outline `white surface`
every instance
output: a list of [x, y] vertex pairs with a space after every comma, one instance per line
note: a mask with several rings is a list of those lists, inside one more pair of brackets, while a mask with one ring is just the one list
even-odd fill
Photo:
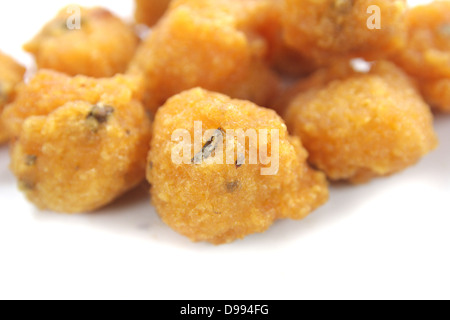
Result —
[[[15, 181], [7, 168], [9, 160], [6, 146], [0, 149], [0, 298], [85, 298], [250, 299], [381, 298], [450, 298], [450, 202], [450, 116], [439, 116], [436, 120], [436, 128], [441, 140], [440, 148], [415, 167], [391, 178], [381, 179], [360, 187], [332, 186], [330, 202], [303, 221], [280, 221], [264, 234], [254, 235], [230, 245], [216, 247], [206, 244], [194, 244], [175, 233], [161, 222], [150, 205], [145, 185], [97, 214], [70, 216], [38, 211], [32, 207], [16, 189]], [[19, 1], [3, 3], [0, 12], [0, 48], [26, 62], [31, 61], [20, 49], [21, 44], [32, 36], [38, 29], [66, 1]], [[90, 4], [105, 3], [122, 15], [131, 17], [131, 1], [78, 1]]]

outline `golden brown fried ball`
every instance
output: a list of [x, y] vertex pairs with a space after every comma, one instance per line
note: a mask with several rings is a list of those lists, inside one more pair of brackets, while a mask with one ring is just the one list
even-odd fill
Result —
[[[307, 153], [302, 146], [299, 139], [288, 135], [286, 127], [281, 118], [272, 110], [259, 107], [248, 101], [232, 100], [226, 96], [201, 89], [192, 89], [171, 98], [156, 114], [147, 177], [152, 186], [152, 200], [164, 222], [178, 232], [195, 241], [208, 241], [215, 244], [229, 243], [253, 233], [265, 232], [275, 220], [285, 218], [299, 219], [303, 218], [316, 208], [325, 203], [328, 197], [327, 185], [323, 174], [312, 170], [306, 163]], [[270, 136], [266, 142], [254, 143], [255, 149], [251, 149], [248, 141], [244, 147], [245, 156], [239, 155], [236, 139], [227, 135], [227, 130], [269, 130]], [[260, 161], [255, 164], [249, 164], [251, 150], [261, 152], [264, 147], [273, 158], [267, 166]], [[262, 175], [261, 168], [267, 168], [275, 162], [274, 154], [279, 154], [279, 170], [275, 175]], [[173, 154], [177, 155], [180, 147], [187, 148], [184, 156], [188, 161], [180, 164], [174, 161]], [[189, 134], [192, 140], [180, 140], [172, 135], [179, 130], [183, 130]], [[195, 132], [205, 135], [196, 151], [193, 146]], [[276, 153], [276, 149], [271, 129], [279, 133], [279, 153]], [[237, 153], [225, 151], [229, 143]], [[194, 131], [197, 121], [201, 123], [201, 128]], [[223, 148], [223, 156], [220, 156], [220, 144]], [[211, 158], [222, 160], [222, 165]], [[206, 130], [212, 130], [212, 134], [207, 135]], [[259, 138], [265, 135], [260, 132]], [[231, 154], [231, 162], [227, 161]]]
[[429, 104], [438, 110], [446, 112], [450, 112], [450, 98], [449, 94], [450, 86], [450, 1], [436, 1], [429, 4], [415, 7], [408, 11], [407, 19], [408, 37], [407, 48], [399, 55], [395, 56], [394, 61], [410, 74], [416, 77], [420, 86], [425, 99]]
[[400, 54], [394, 57], [395, 62], [410, 74], [427, 79], [450, 78], [450, 1], [435, 1], [430, 4], [416, 7], [409, 10], [407, 16], [407, 24], [408, 32], [407, 49]]
[[59, 212], [72, 213], [93, 211], [107, 204], [142, 181], [145, 176], [145, 161], [151, 134], [151, 124], [145, 110], [139, 101], [135, 99], [132, 86], [121, 76], [110, 79], [95, 79], [79, 76], [74, 78], [48, 71], [41, 71], [31, 82], [29, 86], [22, 86], [18, 93], [18, 99], [7, 108], [7, 117], [14, 120], [15, 139], [12, 144], [11, 159], [11, 167], [19, 182], [19, 187], [34, 204], [41, 208]]
[[135, 0], [135, 18], [136, 22], [150, 26], [150, 27], [157, 23], [169, 7], [171, 0]]
[[[326, 61], [333, 57], [361, 57], [372, 60], [382, 58], [402, 48], [405, 40], [406, 30], [404, 18], [406, 10], [406, 0], [286, 0], [284, 10], [285, 38], [288, 44], [292, 46], [305, 55], [321, 61]], [[379, 10], [381, 24], [379, 29], [373, 27], [377, 21], [372, 19], [379, 12], [371, 10], [377, 6]]]
[[[16, 62], [10, 57], [0, 52], [0, 117], [1, 115], [6, 104], [12, 101], [14, 97], [17, 84], [21, 82], [23, 78], [25, 72], [25, 68], [20, 65]], [[8, 136], [7, 130], [4, 125], [0, 118], [0, 143], [3, 143], [8, 140]]]
[[[132, 27], [127, 25], [120, 19], [104, 8], [83, 8], [74, 6], [70, 6], [61, 10], [57, 16], [45, 26], [35, 38], [25, 45], [24, 49], [35, 56], [38, 67], [51, 69], [73, 75], [83, 75], [95, 77], [109, 77], [125, 71], [138, 46], [138, 38]], [[72, 16], [77, 13], [77, 7], [80, 11], [80, 30], [75, 27], [76, 20]]]
[[365, 182], [374, 177], [390, 175], [416, 163], [419, 159], [437, 146], [437, 139], [433, 129], [431, 112], [405, 74], [390, 63], [380, 62], [374, 65], [370, 73], [355, 75], [342, 80], [336, 80], [323, 87], [313, 89], [301, 94], [293, 101], [286, 114], [288, 126], [292, 133], [301, 137], [306, 149], [310, 152], [310, 161], [314, 166], [323, 171], [333, 180], [349, 180], [355, 183]]
[[145, 105], [153, 112], [170, 97], [182, 91], [199, 86], [211, 90], [226, 93], [236, 98], [249, 99], [265, 106], [278, 92], [279, 79], [265, 62], [269, 53], [266, 35], [269, 31], [271, 22], [277, 19], [271, 9], [271, 1], [249, 0], [230, 1], [226, 0], [179, 0], [172, 2], [168, 12], [141, 46], [131, 64], [129, 72], [133, 74], [143, 73], [146, 83]]

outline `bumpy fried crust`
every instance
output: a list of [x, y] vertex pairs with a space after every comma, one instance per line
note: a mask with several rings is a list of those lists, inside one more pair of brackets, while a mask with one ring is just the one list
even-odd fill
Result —
[[270, 31], [271, 22], [276, 20], [270, 1], [250, 0], [229, 1], [225, 0], [180, 0], [172, 2], [168, 12], [141, 46], [131, 64], [129, 72], [133, 74], [144, 73], [146, 84], [145, 106], [154, 111], [173, 95], [185, 90], [198, 86], [211, 90], [227, 93], [237, 98], [250, 99], [265, 106], [275, 95], [278, 89], [279, 79], [263, 62], [267, 59], [269, 50], [266, 36]]
[[51, 69], [73, 75], [83, 75], [95, 77], [109, 77], [125, 71], [138, 46], [138, 38], [135, 34], [133, 28], [125, 23], [106, 9], [100, 8], [81, 8], [81, 29], [70, 30], [67, 23], [75, 23], [72, 16], [74, 12], [70, 6], [61, 10], [55, 18], [47, 24], [35, 38], [25, 45], [24, 49], [35, 56], [38, 67]]
[[7, 118], [12, 120], [15, 136], [12, 146], [11, 159], [11, 167], [19, 182], [19, 186], [29, 199], [40, 208], [67, 213], [86, 212], [98, 209], [142, 181], [145, 175], [145, 161], [151, 133], [151, 124], [143, 106], [134, 97], [132, 85], [120, 76], [111, 79], [99, 80], [81, 77], [72, 78], [49, 71], [41, 71], [31, 82], [29, 86], [21, 86], [17, 100], [7, 108]]
[[[151, 152], [148, 159], [149, 163], [147, 177], [152, 186], [152, 200], [163, 220], [173, 229], [195, 241], [208, 241], [215, 244], [227, 243], [257, 232], [264, 232], [276, 219], [283, 218], [302, 219], [329, 198], [324, 174], [313, 171], [306, 163], [307, 153], [302, 146], [299, 139], [288, 135], [284, 122], [271, 110], [258, 107], [250, 102], [230, 99], [223, 95], [199, 89], [193, 89], [171, 98], [156, 114]], [[172, 151], [180, 142], [172, 140], [172, 134], [178, 129], [185, 129], [194, 137], [194, 121], [202, 121], [203, 131], [220, 128], [224, 131], [234, 129], [278, 129], [280, 134], [279, 161], [279, 170], [276, 175], [262, 176], [260, 170], [264, 165], [259, 164], [255, 165], [245, 164], [239, 167], [234, 164], [215, 164], [207, 163], [207, 158], [203, 164], [184, 164], [178, 165], [172, 162]], [[224, 146], [229, 142], [225, 137]], [[267, 150], [272, 150], [270, 144]]]
[[374, 177], [392, 174], [416, 163], [419, 159], [437, 146], [437, 139], [432, 126], [432, 116], [428, 107], [423, 101], [406, 75], [390, 63], [380, 62], [374, 65], [370, 74], [355, 75], [345, 79], [333, 81], [324, 87], [313, 89], [299, 95], [292, 103], [287, 112], [286, 117], [290, 131], [301, 138], [306, 148], [310, 153], [310, 162], [323, 171], [333, 180], [349, 180], [355, 183], [364, 182]]
[[168, 8], [171, 0], [135, 0], [135, 18], [136, 22], [150, 26], [150, 27], [157, 23], [160, 18], [161, 18]]
[[348, 60], [343, 60], [341, 61], [335, 61], [335, 63], [329, 67], [320, 68], [309, 76], [301, 79], [294, 84], [284, 90], [275, 100], [271, 107], [283, 116], [290, 104], [299, 94], [315, 88], [321, 88], [333, 80], [344, 79], [356, 73]]
[[[14, 97], [17, 84], [21, 82], [23, 78], [25, 72], [25, 68], [20, 65], [16, 62], [10, 57], [0, 52], [0, 116], [1, 115], [6, 104], [12, 101]], [[0, 117], [0, 142], [0, 143], [4, 143], [8, 138], [8, 133]]]
[[[404, 18], [406, 10], [406, 0], [286, 0], [284, 13], [285, 36], [287, 43], [306, 55], [321, 61], [325, 61], [335, 56], [342, 57], [363, 57], [367, 59], [376, 59], [383, 58], [403, 47], [405, 39], [405, 25]], [[367, 25], [372, 13], [367, 13], [369, 7], [375, 5], [380, 8], [381, 20], [381, 29], [369, 29]]]
[[440, 111], [450, 113], [450, 77], [437, 80], [423, 80], [420, 82], [421, 88], [422, 93], [426, 101], [435, 109]]
[[407, 49], [400, 54], [394, 57], [394, 61], [410, 74], [427, 79], [450, 78], [450, 1], [435, 1], [430, 4], [416, 7], [410, 9], [407, 15], [408, 40], [407, 45]]
[[118, 75], [113, 78], [96, 79], [83, 76], [69, 77], [61, 73], [49, 70], [40, 70], [28, 84], [20, 84], [17, 88], [17, 94], [14, 102], [5, 108], [3, 115], [4, 122], [12, 137], [20, 135], [21, 127], [26, 118], [36, 115], [46, 115], [68, 102], [81, 100], [94, 104], [102, 102], [108, 104], [116, 104], [116, 100], [123, 104], [133, 100], [140, 100], [143, 93], [140, 78], [130, 76]]
[[307, 75], [318, 69], [322, 65], [299, 52], [294, 48], [287, 44], [283, 36], [283, 14], [284, 0], [270, 0], [266, 2], [267, 6], [273, 14], [266, 26], [264, 34], [268, 44], [268, 61], [274, 70], [283, 76], [292, 77], [299, 77]]
[[400, 54], [394, 57], [394, 61], [411, 75], [415, 76], [421, 88], [422, 93], [425, 99], [434, 109], [450, 113], [450, 1], [435, 1], [430, 4], [416, 7], [410, 9], [407, 16], [408, 38], [407, 48]]

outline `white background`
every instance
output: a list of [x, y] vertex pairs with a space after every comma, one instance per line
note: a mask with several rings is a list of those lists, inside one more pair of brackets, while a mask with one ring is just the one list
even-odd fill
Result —
[[[96, 214], [69, 216], [37, 211], [16, 189], [16, 183], [9, 171], [7, 147], [0, 147], [0, 298], [140, 298], [163, 299], [300, 299], [335, 298], [450, 298], [450, 116], [439, 115], [436, 119], [436, 128], [441, 140], [440, 148], [415, 167], [395, 176], [356, 187], [341, 185], [332, 187], [330, 202], [303, 221], [280, 221], [264, 234], [254, 235], [230, 245], [217, 247], [207, 244], [193, 244], [164, 225], [150, 205], [146, 187], [142, 187]], [[30, 66], [31, 60], [20, 48], [66, 1], [15, 1], [2, 2], [0, 13], [0, 48]], [[82, 4], [103, 4], [125, 17], [132, 18], [132, 0], [122, 1], [78, 1]]]

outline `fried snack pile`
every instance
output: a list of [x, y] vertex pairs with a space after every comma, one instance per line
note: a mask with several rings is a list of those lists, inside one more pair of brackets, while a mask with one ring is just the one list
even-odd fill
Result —
[[176, 0], [171, 3], [170, 9], [141, 46], [131, 64], [129, 72], [133, 74], [144, 74], [146, 85], [146, 94], [144, 103], [148, 109], [154, 111], [173, 95], [198, 86], [211, 90], [225, 93], [235, 98], [248, 99], [266, 107], [278, 91], [279, 79], [265, 62], [269, 54], [266, 34], [271, 32], [272, 25], [276, 25], [278, 19], [272, 0], [241, 0], [237, 1], [221, 0]]
[[288, 126], [293, 133], [300, 136], [306, 148], [310, 153], [309, 161], [316, 167], [326, 173], [331, 180], [349, 180], [355, 183], [365, 182], [374, 177], [390, 175], [416, 163], [420, 158], [434, 149], [437, 145], [437, 139], [433, 129], [431, 112], [406, 75], [392, 64], [387, 62], [379, 62], [373, 66], [369, 74], [355, 74], [344, 79], [332, 81], [323, 87], [315, 88], [299, 94], [292, 102], [286, 114]]
[[[0, 52], [0, 117], [6, 104], [12, 101], [14, 97], [16, 85], [21, 82], [25, 72], [25, 68], [20, 65], [16, 62], [10, 57]], [[7, 141], [9, 135], [3, 123], [0, 118], [0, 144]]]
[[[302, 146], [299, 139], [288, 135], [285, 124], [279, 116], [272, 110], [261, 108], [247, 101], [232, 100], [223, 95], [199, 89], [193, 89], [171, 98], [156, 114], [151, 151], [148, 160], [148, 179], [151, 184], [152, 201], [164, 222], [177, 231], [195, 241], [208, 241], [216, 244], [227, 243], [253, 233], [265, 231], [276, 219], [285, 218], [299, 219], [303, 218], [316, 208], [326, 202], [328, 195], [327, 186], [323, 174], [312, 170], [306, 163], [307, 153]], [[276, 130], [279, 134], [279, 172], [274, 175], [261, 175], [262, 164], [236, 164], [238, 156], [233, 153], [231, 164], [217, 164], [210, 159], [213, 150], [205, 151], [213, 144], [216, 149], [219, 143], [225, 146], [230, 142], [233, 146], [236, 142], [226, 134], [227, 130], [233, 129]], [[172, 135], [175, 130], [185, 129], [193, 138], [196, 120], [203, 124], [202, 135], [207, 130], [213, 130], [213, 135], [204, 137], [200, 154], [195, 151], [191, 154], [193, 141], [181, 141], [181, 146], [189, 151], [188, 158], [192, 163], [174, 164], [172, 154], [180, 141], [174, 141]], [[263, 147], [270, 151], [273, 146], [269, 137], [269, 144], [258, 143], [258, 153]], [[247, 144], [245, 151], [248, 159], [249, 144]], [[218, 140], [217, 131], [224, 133]], [[203, 161], [196, 165], [199, 156]], [[228, 156], [224, 150], [223, 159]]]
[[[0, 142], [11, 139], [11, 168], [27, 197], [38, 207], [64, 213], [90, 212], [103, 207], [147, 178], [151, 185], [152, 201], [163, 221], [175, 230], [193, 240], [222, 244], [267, 230], [277, 219], [302, 219], [328, 200], [327, 180], [358, 183], [393, 174], [413, 165], [438, 146], [430, 106], [450, 113], [450, 1], [438, 1], [411, 9], [404, 0], [135, 0], [135, 24], [128, 24], [103, 8], [64, 7], [24, 48], [35, 57], [39, 71], [28, 82], [22, 82], [25, 69], [0, 53]], [[138, 23], [152, 28], [145, 39], [138, 38]], [[366, 70], [356, 70], [356, 62], [365, 63]]]
[[110, 79], [97, 79], [80, 76], [73, 78], [51, 71], [44, 70], [39, 72], [30, 84], [19, 87], [16, 101], [4, 111], [4, 118], [11, 126], [10, 130], [14, 135], [11, 154], [11, 169], [18, 179], [20, 188], [33, 203], [40, 208], [59, 212], [72, 213], [93, 211], [106, 205], [114, 199], [142, 181], [145, 175], [145, 160], [150, 140], [151, 130], [151, 123], [143, 107], [137, 98], [132, 80], [120, 75]]
[[[406, 11], [406, 0], [286, 0], [283, 18], [285, 29], [285, 38], [288, 44], [292, 46], [305, 55], [321, 61], [327, 61], [336, 57], [362, 57], [368, 59], [375, 59], [384, 58], [403, 47], [405, 39], [405, 27], [404, 18]], [[379, 13], [381, 18], [379, 30], [376, 25], [377, 21], [370, 19], [369, 11], [375, 14]]]
[[150, 27], [157, 23], [158, 21], [163, 15], [167, 9], [171, 1], [172, 0], [135, 0], [135, 19], [137, 23], [145, 24]]
[[[133, 56], [138, 44], [138, 38], [133, 29], [106, 9], [96, 8], [90, 9], [70, 6], [61, 10], [55, 18], [46, 25], [38, 35], [24, 46], [24, 49], [34, 55], [39, 68], [45, 68], [63, 72], [70, 75], [84, 75], [94, 77], [108, 77], [125, 72], [129, 62]], [[75, 16], [78, 10], [81, 18], [77, 20]]]
[[406, 22], [408, 29], [408, 36], [407, 49], [395, 57], [394, 61], [406, 71], [417, 78], [425, 98], [432, 106], [442, 111], [450, 112], [450, 5], [450, 1], [435, 1], [430, 4], [416, 7], [411, 9], [408, 13]]

